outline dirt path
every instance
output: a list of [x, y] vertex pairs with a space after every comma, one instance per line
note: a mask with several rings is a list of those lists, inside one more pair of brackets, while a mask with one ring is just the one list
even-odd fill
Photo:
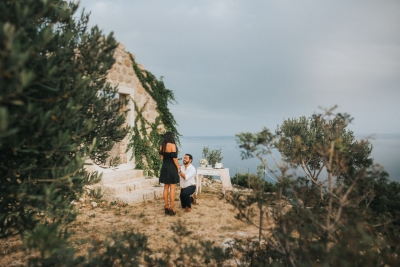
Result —
[[[104, 240], [113, 233], [133, 230], [145, 234], [148, 238], [148, 244], [152, 251], [156, 252], [174, 244], [172, 240], [174, 233], [170, 228], [180, 221], [193, 233], [189, 236], [193, 240], [206, 240], [213, 241], [215, 245], [222, 246], [227, 240], [236, 238], [253, 240], [258, 238], [258, 229], [244, 221], [236, 218], [237, 210], [225, 200], [220, 190], [208, 190], [204, 188], [204, 192], [198, 195], [197, 205], [192, 205], [192, 212], [186, 212], [181, 208], [178, 193], [175, 207], [177, 212], [176, 216], [164, 215], [164, 200], [160, 200], [129, 206], [120, 206], [98, 201], [98, 206], [94, 208], [90, 204], [92, 200], [88, 199], [76, 206], [80, 213], [76, 220], [71, 224], [70, 229], [71, 236], [70, 241], [78, 251], [85, 253], [90, 246], [91, 240]], [[0, 245], [3, 249], [0, 255], [0, 266], [18, 266], [25, 265], [29, 255], [20, 250], [21, 241], [17, 236], [0, 241]]]

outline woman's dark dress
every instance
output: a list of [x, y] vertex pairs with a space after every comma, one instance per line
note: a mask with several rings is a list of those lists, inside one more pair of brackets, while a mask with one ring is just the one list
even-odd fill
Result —
[[161, 169], [160, 177], [159, 182], [165, 184], [174, 184], [179, 183], [179, 176], [177, 168], [173, 160], [173, 158], [177, 158], [177, 152], [160, 152], [161, 155], [163, 155], [163, 163]]

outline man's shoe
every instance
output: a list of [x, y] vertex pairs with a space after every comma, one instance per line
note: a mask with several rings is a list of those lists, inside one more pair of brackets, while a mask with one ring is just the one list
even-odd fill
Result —
[[189, 207], [185, 208], [185, 212], [190, 212], [191, 210], [191, 208], [187, 208]]

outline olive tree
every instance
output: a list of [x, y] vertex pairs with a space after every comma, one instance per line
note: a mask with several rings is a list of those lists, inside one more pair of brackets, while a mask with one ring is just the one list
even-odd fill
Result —
[[[333, 108], [322, 114], [315, 114], [310, 119], [305, 118], [285, 120], [274, 134], [265, 127], [260, 133], [242, 133], [237, 135], [237, 140], [242, 150], [243, 158], [257, 157], [277, 181], [277, 192], [267, 195], [261, 194], [259, 189], [255, 188], [255, 195], [246, 199], [253, 199], [253, 202], [264, 203], [264, 209], [259, 205], [261, 217], [265, 216], [273, 223], [267, 227], [260, 225], [264, 232], [262, 237], [265, 241], [251, 247], [243, 254], [252, 266], [381, 266], [398, 264], [399, 247], [393, 238], [385, 232], [384, 226], [393, 225], [396, 221], [384, 216], [377, 218], [377, 212], [369, 207], [377, 193], [373, 189], [379, 180], [381, 185], [388, 175], [374, 163], [370, 156], [372, 145], [366, 140], [357, 141], [351, 131], [347, 130], [351, 117], [346, 114], [335, 114]], [[230, 200], [239, 210], [248, 209], [251, 203], [243, 201], [243, 197], [235, 196], [240, 193], [232, 193]], [[273, 149], [277, 149], [283, 158], [279, 161], [274, 158]], [[294, 169], [299, 167], [305, 172], [300, 177]], [[268, 154], [273, 158], [273, 165], [265, 158]], [[242, 211], [242, 216], [247, 213]]]
[[[111, 34], [106, 36], [96, 27], [88, 28], [89, 14], [74, 15], [78, 7], [76, 3], [57, 0], [42, 1], [34, 0], [8, 0], [0, 2], [0, 171], [0, 236], [5, 237], [12, 234], [34, 229], [45, 241], [51, 230], [58, 235], [61, 228], [52, 226], [62, 225], [74, 219], [74, 213], [71, 208], [71, 200], [79, 197], [85, 184], [94, 179], [96, 175], [91, 177], [84, 169], [85, 161], [89, 158], [96, 163], [104, 163], [113, 144], [123, 139], [128, 129], [122, 126], [126, 116], [121, 112], [122, 102], [116, 101], [117, 89], [106, 82], [106, 74], [115, 61], [113, 56], [117, 43]], [[60, 243], [55, 241], [53, 245]]]

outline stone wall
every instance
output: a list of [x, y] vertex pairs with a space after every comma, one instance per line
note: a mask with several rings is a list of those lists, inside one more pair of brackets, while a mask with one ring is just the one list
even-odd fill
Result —
[[[107, 79], [110, 84], [114, 86], [118, 86], [120, 95], [123, 97], [128, 97], [130, 100], [129, 104], [127, 108], [130, 110], [127, 116], [127, 122], [129, 125], [133, 125], [136, 116], [132, 100], [134, 100], [140, 109], [146, 104], [146, 107], [143, 112], [143, 116], [152, 124], [159, 115], [156, 109], [157, 105], [155, 101], [146, 91], [141, 84], [133, 69], [132, 62], [129, 54], [125, 49], [124, 45], [120, 44], [115, 52], [116, 63], [112, 67], [108, 74]], [[112, 157], [119, 155], [121, 159], [121, 163], [128, 163], [130, 159], [130, 154], [125, 153], [128, 142], [127, 138], [115, 146], [110, 153]], [[144, 70], [144, 65], [138, 64], [140, 69]], [[161, 128], [158, 130], [162, 131], [165, 129]], [[136, 57], [132, 54], [134, 58]]]
[[[120, 163], [123, 164], [127, 164], [129, 160], [128, 155], [126, 152], [126, 150], [128, 143], [128, 137], [126, 137], [120, 142], [114, 145], [114, 146], [110, 152], [110, 159], [118, 156], [120, 159]], [[119, 100], [121, 101], [125, 101], [127, 97], [127, 95], [125, 94], [120, 94], [119, 96]], [[122, 112], [126, 111], [128, 107], [124, 107], [121, 111]], [[127, 123], [126, 123], [122, 126], [126, 126]]]
[[[108, 75], [108, 80], [113, 86], [117, 86], [121, 88], [132, 88], [134, 94], [133, 98], [140, 108], [147, 102], [147, 106], [143, 114], [146, 119], [152, 124], [159, 115], [156, 109], [156, 102], [152, 98], [145, 90], [141, 84], [133, 69], [131, 60], [128, 52], [125, 51], [125, 45], [120, 44], [116, 50], [115, 54], [116, 62], [113, 66]], [[140, 69], [144, 70], [144, 65], [138, 64]], [[133, 58], [136, 57], [132, 54]]]

